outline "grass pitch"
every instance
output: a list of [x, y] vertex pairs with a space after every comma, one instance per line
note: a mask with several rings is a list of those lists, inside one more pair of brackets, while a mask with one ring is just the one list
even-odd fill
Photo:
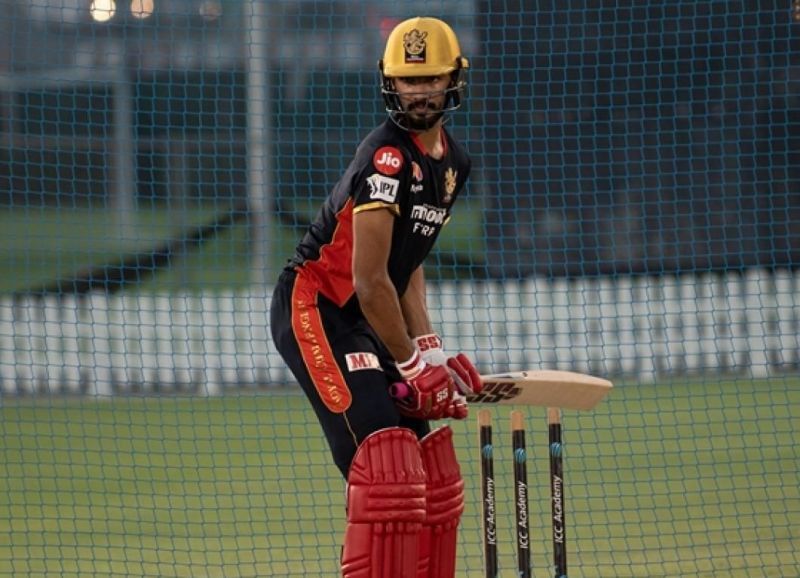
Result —
[[[235, 395], [220, 398], [6, 399], [0, 410], [0, 577], [199, 577], [336, 576], [338, 557], [344, 517], [344, 483], [331, 463], [319, 428], [303, 397], [291, 390], [259, 396]], [[593, 413], [564, 412], [567, 552], [572, 575], [585, 577], [780, 577], [800, 575], [800, 507], [798, 438], [800, 419], [800, 382], [780, 378], [769, 382], [727, 381], [622, 385]], [[527, 426], [534, 575], [548, 575], [551, 558], [545, 410], [529, 407]], [[467, 489], [467, 505], [462, 525], [459, 576], [482, 577], [477, 436], [473, 414], [467, 422], [453, 423]], [[495, 458], [502, 575], [515, 572], [510, 436], [507, 411], [495, 409]]]

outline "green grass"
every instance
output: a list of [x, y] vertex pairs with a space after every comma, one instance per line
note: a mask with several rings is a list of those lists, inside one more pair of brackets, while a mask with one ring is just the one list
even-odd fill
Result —
[[[122, 226], [119, 215], [108, 209], [75, 207], [67, 208], [37, 207], [0, 210], [0, 294], [35, 288], [62, 278], [72, 277], [76, 272], [120, 261], [125, 255], [138, 251], [146, 251], [192, 227], [210, 222], [221, 209], [210, 205], [192, 207], [183, 212], [164, 206], [140, 209], [129, 216], [130, 230]], [[201, 250], [193, 250], [171, 267], [135, 289], [143, 291], [229, 289], [245, 287], [251, 280], [252, 250], [246, 225], [238, 225], [205, 244]], [[443, 232], [438, 247], [438, 251], [480, 255], [482, 250], [481, 237], [481, 212], [479, 203], [466, 201], [457, 206], [458, 211]], [[302, 232], [291, 227], [277, 225], [271, 236], [271, 253], [268, 265], [276, 276], [291, 254]], [[316, 203], [294, 208], [311, 217], [316, 209]], [[455, 271], [440, 271], [443, 277], [455, 276]]]
[[[121, 225], [119, 216], [108, 209], [38, 207], [0, 211], [0, 294], [40, 286], [90, 268], [118, 262], [130, 253], [149, 250], [187, 229], [213, 220], [218, 210], [211, 206], [190, 208], [184, 213], [163, 207], [140, 210], [129, 216], [131, 227], [128, 231]], [[247, 283], [249, 255], [246, 229], [240, 226], [220, 235], [217, 240], [207, 243], [201, 251], [191, 253], [172, 268], [146, 283], [143, 288], [158, 289], [230, 287]]]
[[[281, 390], [270, 395], [215, 398], [54, 399], [6, 400], [0, 413], [0, 578], [157, 576], [161, 577], [336, 576], [343, 515], [343, 484], [329, 458], [318, 427], [302, 396]], [[725, 381], [620, 386], [594, 413], [565, 412], [565, 462], [568, 547], [571, 575], [586, 577], [783, 577], [800, 575], [800, 507], [798, 438], [800, 382], [780, 379], [769, 382]], [[528, 411], [529, 476], [535, 576], [550, 575], [546, 430], [543, 410]], [[462, 526], [458, 576], [482, 577], [478, 511], [480, 503], [474, 417], [466, 423], [454, 423], [459, 455], [467, 486], [467, 504]], [[502, 576], [513, 572], [510, 446], [506, 410], [494, 410]]]

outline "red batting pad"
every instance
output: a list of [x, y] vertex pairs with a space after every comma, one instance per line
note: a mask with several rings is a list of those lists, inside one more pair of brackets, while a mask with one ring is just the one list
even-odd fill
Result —
[[360, 445], [352, 462], [348, 477], [347, 502], [347, 525], [342, 553], [342, 574], [344, 578], [416, 578], [419, 536], [425, 517], [425, 476], [419, 443], [412, 431], [402, 428], [387, 428], [371, 434]]
[[452, 439], [452, 430], [446, 425], [428, 434], [421, 442], [423, 461], [427, 475], [427, 489], [426, 493], [427, 515], [420, 539], [420, 565], [417, 578], [451, 578], [455, 577], [457, 536], [458, 525], [464, 509], [464, 484], [456, 457]]

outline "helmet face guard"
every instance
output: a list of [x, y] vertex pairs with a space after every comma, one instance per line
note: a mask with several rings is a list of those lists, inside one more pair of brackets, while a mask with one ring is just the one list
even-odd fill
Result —
[[[381, 78], [381, 92], [390, 118], [402, 128], [409, 130], [425, 130], [432, 127], [445, 113], [456, 110], [461, 106], [463, 94], [466, 86], [465, 71], [469, 65], [467, 59], [462, 56], [457, 38], [449, 25], [438, 19], [417, 17], [401, 22], [392, 31], [387, 40], [384, 56], [379, 63]], [[450, 83], [444, 91], [445, 101], [441, 109], [426, 117], [423, 123], [412, 122], [409, 111], [405, 110], [393, 79], [398, 78], [433, 77], [449, 75]], [[442, 93], [421, 92], [417, 94], [423, 98], [434, 98]]]
[[[400, 94], [395, 88], [393, 79], [382, 74], [382, 83], [381, 90], [385, 105], [385, 109], [394, 122], [402, 128], [423, 130], [431, 127], [446, 113], [454, 111], [460, 108], [466, 84], [463, 68], [450, 73], [450, 83], [444, 91], [445, 99], [443, 107], [435, 113], [428, 116], [426, 126], [412, 127], [408, 118], [409, 111], [402, 106]], [[422, 98], [430, 98], [438, 96], [442, 92], [431, 92], [425, 91], [417, 93], [407, 93], [407, 96], [415, 94]]]

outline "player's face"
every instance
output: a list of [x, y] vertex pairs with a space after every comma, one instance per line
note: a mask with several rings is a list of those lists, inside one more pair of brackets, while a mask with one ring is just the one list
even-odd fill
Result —
[[450, 85], [450, 75], [439, 75], [437, 76], [413, 77], [400, 77], [394, 79], [395, 89], [399, 96], [401, 105], [405, 111], [409, 128], [417, 130], [425, 130], [433, 126], [442, 116], [446, 98], [445, 92]]

